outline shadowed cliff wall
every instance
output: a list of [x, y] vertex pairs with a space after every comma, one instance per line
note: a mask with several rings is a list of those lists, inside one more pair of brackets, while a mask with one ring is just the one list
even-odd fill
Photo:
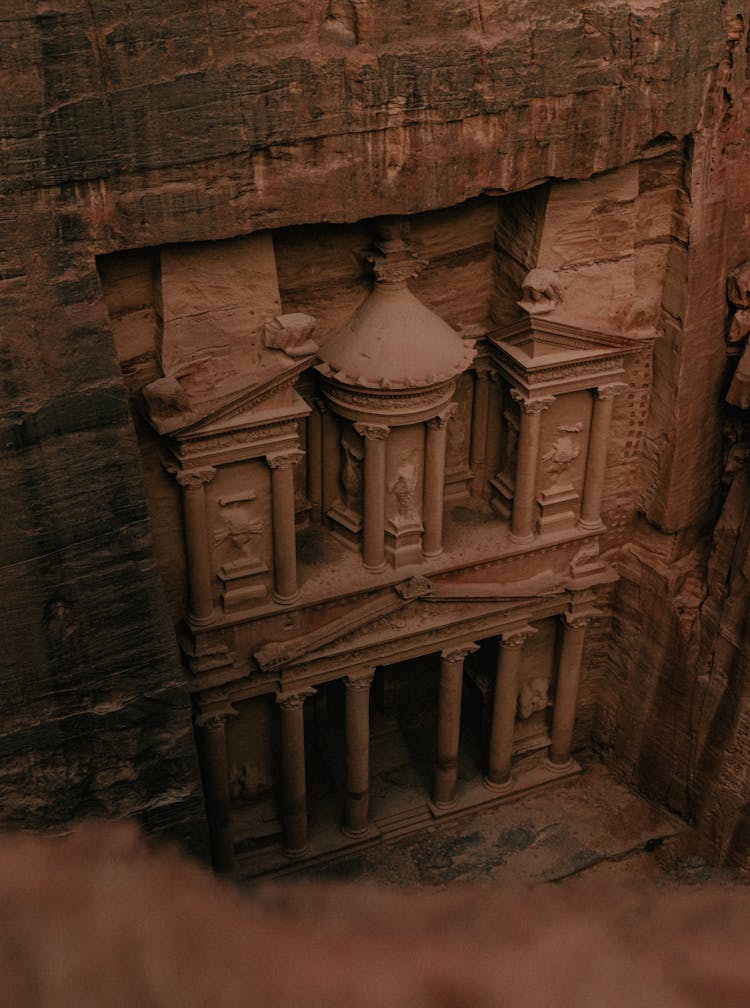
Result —
[[[690, 249], [676, 221], [663, 314], [642, 323], [668, 333], [658, 352], [645, 505], [651, 521], [666, 532], [705, 526], [717, 512], [719, 421], [716, 399], [723, 377], [721, 273], [739, 249], [743, 206], [739, 67], [728, 60], [745, 45], [746, 3], [733, 5], [745, 18], [738, 29], [718, 0], [592, 3], [582, 12], [558, 1], [515, 3], [436, 0], [416, 6], [407, 2], [227, 4], [63, 2], [9, 8], [0, 22], [3, 150], [0, 211], [0, 399], [6, 518], [0, 546], [3, 648], [0, 793], [6, 821], [48, 826], [85, 813], [142, 815], [152, 826], [189, 834], [201, 813], [187, 704], [162, 587], [155, 569], [137, 448], [95, 263], [96, 254], [167, 243], [224, 238], [257, 230], [448, 207], [475, 196], [522, 189], [549, 179], [579, 179], [689, 146]], [[703, 373], [697, 394], [691, 394], [693, 368]]]

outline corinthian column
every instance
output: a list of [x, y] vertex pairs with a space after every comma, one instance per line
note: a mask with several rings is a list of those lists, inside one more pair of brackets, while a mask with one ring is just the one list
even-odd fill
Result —
[[298, 450], [289, 450], [267, 455], [266, 459], [271, 470], [272, 498], [275, 601], [284, 604], [294, 601], [297, 594], [296, 543], [293, 465], [302, 459], [304, 453]]
[[455, 804], [456, 796], [458, 761], [460, 734], [461, 700], [464, 660], [467, 655], [478, 650], [478, 646], [473, 643], [442, 652], [441, 658], [438, 717], [437, 756], [434, 774], [433, 801], [438, 808], [450, 808]]
[[518, 677], [522, 656], [522, 647], [526, 639], [536, 631], [530, 627], [503, 632], [500, 636], [489, 748], [488, 769], [484, 782], [489, 789], [499, 793], [512, 789], [511, 760], [516, 718], [518, 691]]
[[355, 423], [354, 428], [365, 440], [363, 523], [363, 563], [366, 568], [374, 572], [382, 570], [385, 566], [384, 536], [385, 522], [386, 440], [391, 429], [387, 426], [362, 423]]
[[344, 679], [346, 691], [345, 723], [346, 741], [346, 797], [345, 820], [342, 829], [345, 834], [356, 838], [366, 834], [368, 826], [369, 784], [369, 699], [374, 670], [370, 669], [363, 672], [353, 673]]
[[214, 611], [212, 578], [206, 515], [205, 486], [215, 477], [216, 469], [211, 467], [189, 470], [180, 470], [172, 466], [166, 466], [167, 470], [173, 474], [183, 491], [183, 502], [187, 556], [191, 620], [198, 625], [212, 622]]
[[432, 557], [440, 555], [443, 550], [442, 534], [443, 528], [447, 425], [455, 410], [454, 404], [441, 414], [427, 422], [423, 502], [423, 519], [424, 525], [423, 556]]
[[284, 825], [284, 854], [293, 858], [304, 856], [307, 849], [307, 820], [304, 721], [304, 700], [316, 692], [312, 689], [304, 689], [293, 693], [280, 693], [275, 697], [280, 709], [281, 723], [282, 814]]
[[562, 619], [563, 633], [559, 657], [556, 692], [554, 706], [549, 763], [555, 769], [566, 769], [571, 763], [572, 740], [581, 672], [584, 639], [587, 617], [574, 617], [566, 614]]
[[614, 404], [614, 398], [628, 387], [623, 383], [614, 383], [596, 388], [593, 406], [580, 517], [578, 523], [581, 528], [594, 531], [602, 528], [601, 513], [609, 435]]
[[511, 396], [519, 405], [521, 412], [511, 529], [511, 540], [517, 543], [527, 543], [533, 540], [534, 507], [541, 435], [541, 416], [555, 401], [553, 396], [532, 400], [526, 399], [517, 389], [510, 389]]
[[212, 867], [217, 874], [230, 874], [234, 868], [234, 855], [230, 817], [230, 789], [225, 727], [227, 717], [234, 716], [237, 712], [227, 703], [223, 708], [200, 712], [196, 717], [194, 729], [205, 804]]

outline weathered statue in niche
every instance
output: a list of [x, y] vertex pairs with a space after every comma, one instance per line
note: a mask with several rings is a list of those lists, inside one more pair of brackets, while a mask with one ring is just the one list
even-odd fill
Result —
[[[730, 355], [742, 354], [726, 397], [728, 403], [743, 409], [750, 407], [750, 344], [747, 340], [750, 333], [750, 262], [746, 262], [729, 273], [727, 280], [727, 297], [734, 311], [731, 320], [728, 337], [728, 351]], [[744, 349], [739, 350], [744, 341]]]
[[417, 467], [418, 455], [416, 450], [403, 454], [394, 480], [389, 484], [388, 489], [395, 499], [396, 505], [396, 515], [394, 519], [394, 524], [402, 524], [417, 520], [416, 499], [416, 490], [418, 478], [418, 471]]
[[545, 709], [549, 702], [549, 678], [542, 676], [538, 676], [525, 681], [519, 691], [517, 705], [518, 717], [522, 720], [528, 720], [534, 714]]
[[466, 449], [466, 423], [462, 409], [458, 406], [449, 420], [447, 428], [446, 463], [448, 469], [455, 469], [460, 467], [465, 463]]
[[362, 509], [363, 487], [363, 467], [364, 453], [360, 442], [355, 438], [346, 430], [340, 441], [344, 456], [341, 477], [344, 498], [343, 503], [344, 509], [351, 514], [359, 514]]
[[253, 537], [258, 536], [263, 532], [265, 525], [261, 518], [254, 517], [249, 507], [243, 502], [231, 502], [221, 508], [221, 525], [214, 533], [214, 541], [218, 544], [227, 544], [235, 554], [234, 558], [223, 565], [224, 571], [231, 571], [245, 566], [254, 560], [252, 546]]
[[581, 449], [575, 435], [580, 433], [583, 428], [582, 423], [558, 428], [558, 432], [561, 436], [555, 439], [551, 446], [541, 457], [547, 474], [552, 480], [551, 487], [556, 487], [564, 474], [575, 460], [579, 457]]

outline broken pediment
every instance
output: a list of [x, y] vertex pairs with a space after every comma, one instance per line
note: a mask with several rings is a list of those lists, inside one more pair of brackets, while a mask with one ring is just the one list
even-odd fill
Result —
[[293, 358], [280, 350], [264, 348], [262, 352], [195, 362], [182, 373], [158, 379], [145, 387], [143, 395], [146, 417], [159, 434], [178, 436], [188, 432], [194, 436], [202, 429], [224, 418], [245, 414], [251, 415], [262, 403], [264, 412], [273, 409], [283, 412], [285, 406], [292, 406], [294, 399], [292, 386], [297, 377], [318, 359], [313, 355]]

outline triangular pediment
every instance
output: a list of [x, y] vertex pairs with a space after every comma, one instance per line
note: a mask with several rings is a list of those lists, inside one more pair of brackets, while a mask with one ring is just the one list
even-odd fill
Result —
[[[265, 349], [262, 354], [240, 355], [198, 361], [182, 375], [163, 377], [145, 387], [143, 395], [146, 417], [159, 434], [179, 437], [185, 435], [191, 437], [210, 430], [216, 423], [231, 417], [252, 414], [257, 411], [283, 412], [282, 392], [289, 389], [300, 374], [318, 360], [316, 355], [294, 358], [279, 350]], [[288, 397], [291, 406], [291, 392]]]
[[[419, 632], [433, 623], [452, 623], [491, 613], [525, 612], [530, 602], [560, 596], [611, 582], [617, 575], [605, 564], [600, 564], [594, 574], [586, 577], [549, 571], [522, 580], [498, 582], [444, 580], [435, 582], [423, 577], [415, 577], [394, 586], [378, 597], [300, 637], [267, 643], [255, 652], [256, 663], [264, 673], [328, 657], [335, 653], [372, 645], [379, 635], [391, 639], [407, 632]], [[431, 611], [427, 617], [425, 607]]]

